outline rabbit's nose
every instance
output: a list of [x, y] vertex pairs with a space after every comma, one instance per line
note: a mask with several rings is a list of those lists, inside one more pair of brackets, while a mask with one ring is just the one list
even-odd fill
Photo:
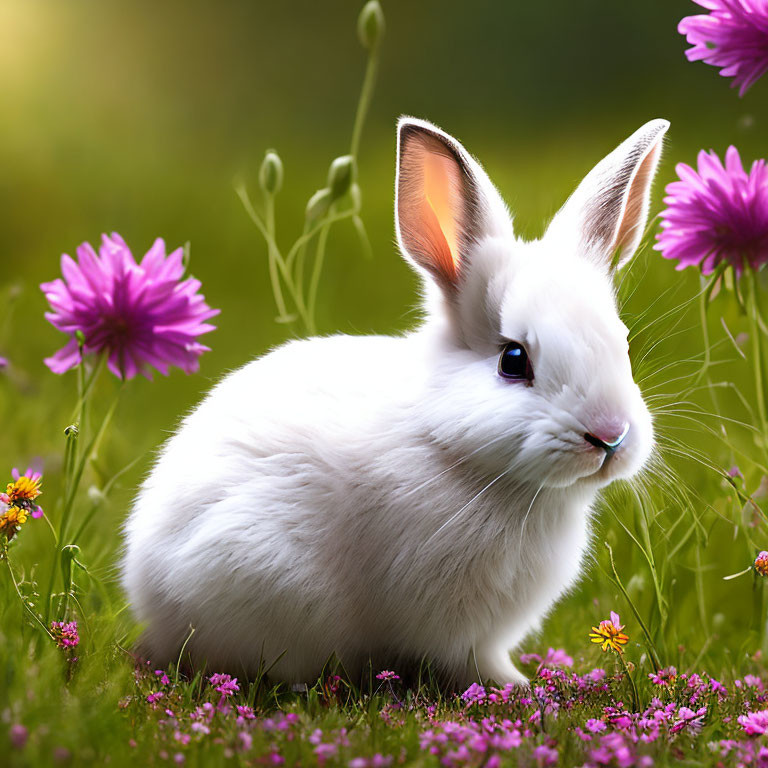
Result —
[[601, 448], [609, 455], [615, 452], [627, 436], [631, 426], [626, 422], [620, 430], [601, 430], [595, 433], [589, 432], [584, 433], [584, 438], [587, 442], [596, 447]]

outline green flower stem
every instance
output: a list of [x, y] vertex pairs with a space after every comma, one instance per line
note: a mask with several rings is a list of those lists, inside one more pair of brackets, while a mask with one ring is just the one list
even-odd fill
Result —
[[614, 561], [612, 547], [605, 541], [605, 545], [608, 550], [610, 563], [613, 574], [613, 580], [615, 584], [625, 598], [641, 628], [645, 636], [651, 660], [657, 670], [662, 668], [658, 652], [653, 641], [650, 633], [638, 609], [637, 609], [623, 584], [618, 574]]
[[363, 129], [372, 98], [378, 69], [379, 51], [379, 44], [374, 44], [370, 49], [360, 96], [357, 107], [350, 146], [350, 155], [357, 158]]
[[617, 651], [616, 654], [630, 683], [633, 700], [633, 712], [640, 712], [640, 703], [637, 688], [634, 680], [627, 665], [622, 652]]
[[287, 260], [283, 260], [275, 241], [253, 206], [244, 186], [240, 185], [235, 189], [247, 213], [267, 242], [268, 246], [273, 248], [274, 260], [296, 307], [298, 313], [305, 325], [308, 326], [308, 321], [302, 297], [298, 291], [296, 285], [286, 265], [292, 260], [290, 252]]
[[766, 405], [766, 399], [765, 382], [763, 376], [763, 363], [762, 336], [758, 320], [757, 275], [750, 272], [747, 277], [749, 295], [748, 299], [749, 305], [747, 312], [750, 324], [750, 332], [753, 360], [753, 368], [755, 379], [756, 399], [762, 438], [762, 449], [768, 453], [768, 409]]
[[312, 324], [309, 330], [311, 334], [316, 333], [315, 319], [316, 303], [320, 277], [323, 265], [327, 240], [331, 224], [326, 224], [320, 231], [311, 278], [308, 295], [308, 315]]
[[111, 405], [107, 411], [98, 432], [82, 452], [74, 472], [71, 487], [67, 496], [59, 530], [59, 542], [64, 542], [70, 518], [74, 503], [86, 465], [90, 458], [95, 455], [108, 428], [118, 404], [123, 387], [122, 384]]
[[0, 554], [0, 559], [4, 560], [6, 564], [10, 578], [17, 596], [26, 613], [30, 616], [35, 624], [47, 635], [49, 639], [53, 640], [53, 636], [49, 630], [46, 623], [43, 622], [22, 594], [20, 590], [13, 571], [8, 555], [8, 547], [5, 543]]
[[[57, 546], [62, 548], [66, 538], [69, 522], [83, 474], [88, 462], [96, 453], [107, 430], [116, 409], [124, 384], [123, 383], [107, 412], [97, 433], [82, 451], [77, 451], [77, 442], [84, 437], [82, 430], [72, 431], [67, 434], [67, 447], [65, 453], [69, 457], [65, 462], [66, 477], [63, 508], [59, 524], [57, 539]], [[98, 361], [88, 383], [83, 390], [83, 396], [79, 400], [81, 415], [86, 411], [88, 396], [92, 390], [97, 371], [101, 370], [103, 357]], [[54, 564], [51, 569], [46, 595], [45, 610], [45, 623], [49, 622], [51, 610], [51, 599], [56, 578], [57, 569]], [[63, 557], [64, 547], [58, 552], [59, 558]]]
[[270, 279], [279, 317], [282, 320], [288, 316], [277, 267], [277, 260], [276, 251], [274, 198], [272, 194], [266, 194], [265, 207], [266, 229], [270, 237], [267, 242], [268, 248], [268, 262]]

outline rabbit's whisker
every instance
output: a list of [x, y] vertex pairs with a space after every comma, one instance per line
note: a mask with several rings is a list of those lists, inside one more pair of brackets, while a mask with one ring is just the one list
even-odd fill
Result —
[[490, 489], [494, 485], [511, 471], [511, 466], [497, 476], [477, 493], [465, 504], [444, 523], [439, 527], [437, 531], [425, 542], [424, 547], [428, 544], [444, 529], [451, 523], [473, 503]]
[[447, 473], [467, 461], [473, 456], [500, 441], [507, 439], [511, 436], [508, 432], [487, 442], [483, 445], [475, 449], [452, 464], [428, 480], [422, 483], [402, 494], [403, 497], [407, 497], [430, 485]]

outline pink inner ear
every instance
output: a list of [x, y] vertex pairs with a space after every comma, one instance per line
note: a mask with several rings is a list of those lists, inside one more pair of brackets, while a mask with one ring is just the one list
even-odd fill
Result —
[[459, 241], [459, 231], [461, 211], [461, 190], [460, 171], [456, 162], [439, 140], [426, 136], [411, 139], [404, 148], [401, 160], [399, 200], [398, 208], [401, 232], [409, 253], [415, 261], [435, 275], [440, 280], [455, 287], [460, 264]]
[[452, 158], [436, 154], [426, 154], [424, 161], [424, 192], [426, 201], [433, 211], [450, 252], [454, 267], [458, 269], [459, 261], [459, 255], [457, 225], [457, 198], [459, 180], [456, 165]]

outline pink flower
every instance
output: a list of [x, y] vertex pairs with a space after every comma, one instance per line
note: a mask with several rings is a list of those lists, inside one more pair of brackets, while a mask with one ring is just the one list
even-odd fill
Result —
[[762, 710], [755, 712], [750, 712], [744, 715], [738, 717], [738, 722], [742, 727], [746, 734], [751, 736], [756, 735], [761, 735], [768, 732], [768, 710]]
[[233, 678], [229, 675], [225, 674], [214, 674], [209, 679], [210, 684], [214, 687], [217, 692], [221, 693], [223, 697], [230, 696], [240, 690], [239, 686], [237, 682], [237, 678]]
[[483, 702], [486, 698], [486, 692], [484, 687], [474, 682], [461, 696], [462, 700], [468, 704], [479, 703]]
[[533, 749], [533, 756], [539, 766], [545, 766], [556, 765], [558, 761], [558, 751], [546, 745], [539, 745]]
[[748, 174], [744, 169], [737, 149], [731, 145], [726, 152], [724, 166], [715, 152], [701, 151], [698, 156], [698, 172], [683, 162], [675, 166], [679, 179], [667, 185], [665, 203], [667, 207], [661, 214], [661, 231], [654, 246], [665, 258], [678, 260], [677, 270], [696, 265], [705, 275], [712, 273], [719, 264], [727, 262], [740, 274], [746, 266], [756, 271], [768, 261], [768, 171], [764, 160], [755, 160]]
[[63, 373], [80, 363], [78, 331], [84, 335], [84, 353], [106, 353], [109, 369], [119, 378], [130, 379], [140, 373], [149, 379], [151, 366], [166, 375], [170, 366], [177, 366], [189, 374], [199, 369], [198, 357], [209, 349], [197, 341], [197, 337], [215, 329], [205, 321], [219, 312], [208, 307], [199, 291], [200, 282], [192, 278], [183, 279], [184, 268], [181, 248], [166, 256], [164, 240], [158, 238], [139, 264], [119, 234], [113, 233], [110, 238], [104, 234], [98, 256], [88, 242], [77, 248], [77, 263], [67, 255], [61, 257], [62, 278], [40, 285], [53, 310], [45, 316], [55, 327], [70, 337], [68, 344], [44, 362], [55, 373]]
[[330, 743], [319, 743], [313, 750], [319, 762], [322, 763], [336, 755], [338, 751], [337, 745]]
[[163, 669], [160, 670], [155, 670], [155, 675], [160, 677], [160, 683], [163, 685], [170, 685], [170, 680], [168, 676]]
[[768, 551], [761, 551], [756, 558], [754, 562], [754, 567], [758, 574], [762, 576], [768, 576]]
[[674, 666], [670, 666], [660, 670], [656, 673], [649, 673], [648, 676], [651, 681], [656, 685], [663, 685], [674, 684], [678, 672]]
[[592, 718], [592, 719], [587, 720], [585, 727], [592, 733], [597, 733], [605, 731], [607, 727], [603, 721]]
[[79, 644], [79, 637], [77, 623], [76, 621], [66, 622], [61, 622], [53, 621], [50, 626], [53, 639], [60, 648], [67, 650], [74, 648]]
[[24, 748], [27, 742], [29, 734], [25, 726], [17, 723], [10, 727], [9, 732], [9, 738], [12, 746], [16, 749], [20, 750]]
[[555, 649], [551, 647], [548, 650], [547, 654], [543, 661], [544, 665], [571, 667], [573, 666], [573, 658], [568, 655], [563, 649]]
[[251, 734], [246, 731], [242, 731], [238, 733], [238, 738], [240, 742], [240, 746], [243, 751], [248, 751], [251, 749], [253, 741]]
[[670, 728], [670, 733], [676, 733], [681, 730], [686, 729], [694, 731], [700, 730], [707, 713], [707, 707], [704, 706], [695, 711], [687, 707], [680, 707], [677, 714], [678, 719]]
[[382, 680], [399, 680], [400, 676], [393, 671], [384, 670], [376, 675], [376, 678]]
[[709, 10], [710, 14], [700, 14], [682, 19], [677, 29], [693, 47], [685, 51], [689, 61], [702, 60], [706, 63], [721, 69], [720, 76], [733, 77], [732, 87], [738, 86], [740, 97], [768, 70], [768, 2], [764, 0], [693, 0], [699, 5]]

